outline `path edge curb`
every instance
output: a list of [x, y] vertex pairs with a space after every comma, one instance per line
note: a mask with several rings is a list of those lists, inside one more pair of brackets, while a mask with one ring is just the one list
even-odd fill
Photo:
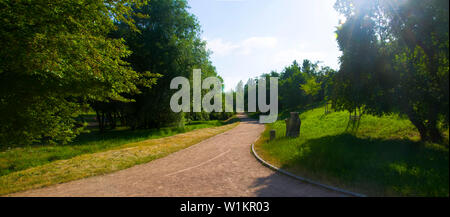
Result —
[[349, 195], [357, 197], [367, 197], [366, 195], [349, 191], [335, 187], [327, 185], [308, 179], [291, 173], [287, 171], [277, 167], [267, 162], [260, 157], [256, 152], [254, 148], [254, 144], [252, 144], [251, 147], [251, 152], [258, 161], [265, 166], [275, 171], [293, 178], [301, 181], [305, 182], [325, 188], [331, 190], [335, 191]]

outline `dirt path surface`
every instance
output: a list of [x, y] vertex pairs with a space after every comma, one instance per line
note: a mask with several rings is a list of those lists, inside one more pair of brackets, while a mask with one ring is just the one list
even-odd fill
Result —
[[39, 189], [16, 193], [9, 196], [124, 196], [128, 197], [135, 196], [262, 196], [346, 196], [339, 193], [296, 180], [273, 171], [261, 165], [250, 152], [250, 145], [256, 141], [264, 130], [264, 126], [242, 116], [242, 122], [233, 129], [163, 158], [127, 169], [105, 175], [92, 177]]

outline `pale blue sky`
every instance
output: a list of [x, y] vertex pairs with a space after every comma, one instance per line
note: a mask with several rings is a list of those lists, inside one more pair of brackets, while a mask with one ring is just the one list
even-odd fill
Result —
[[272, 70], [280, 71], [294, 60], [301, 62], [304, 58], [314, 61], [323, 61], [322, 65], [327, 65], [333, 68], [338, 69], [338, 58], [341, 54], [338, 49], [334, 31], [339, 22], [339, 16], [333, 7], [335, 0], [188, 0], [191, 7], [190, 11], [198, 18], [203, 31], [202, 37], [208, 42], [208, 48], [213, 52], [211, 59], [219, 74], [224, 80], [226, 89], [234, 88], [239, 80], [247, 81], [249, 77], [255, 77], [263, 73], [268, 73]]

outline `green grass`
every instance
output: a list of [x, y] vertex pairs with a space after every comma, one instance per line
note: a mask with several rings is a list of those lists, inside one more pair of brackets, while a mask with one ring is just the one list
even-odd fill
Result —
[[79, 155], [69, 159], [61, 160], [57, 160], [46, 164], [11, 173], [0, 177], [0, 195], [8, 194], [16, 192], [48, 186], [97, 175], [100, 175], [124, 169], [160, 158], [164, 157], [170, 154], [198, 143], [213, 136], [227, 131], [237, 126], [237, 123], [222, 126], [199, 129], [191, 131], [186, 133], [182, 133], [167, 137], [155, 139], [151, 139], [133, 143], [128, 143], [106, 151]]
[[146, 130], [137, 130], [133, 131], [125, 129], [119, 129], [102, 133], [95, 131], [79, 135], [72, 143], [65, 145], [36, 145], [23, 147], [9, 148], [1, 150], [0, 155], [0, 177], [11, 173], [42, 165], [58, 160], [69, 159], [84, 154], [100, 152], [117, 148], [125, 144], [147, 140], [161, 138], [198, 129], [220, 126], [232, 122], [233, 118], [228, 121], [194, 121], [188, 124], [183, 128], [166, 128]]
[[[285, 138], [285, 123], [281, 120], [268, 125], [261, 140], [256, 144], [257, 152], [270, 162], [291, 172], [325, 183], [373, 196], [449, 196], [449, 168], [448, 129], [445, 133], [446, 144], [433, 144], [420, 142], [418, 132], [409, 120], [395, 115], [389, 116], [377, 117], [366, 115], [362, 117], [358, 130], [347, 130], [348, 112], [335, 112], [324, 116], [324, 108], [322, 107], [303, 112], [300, 116], [302, 122], [300, 137], [293, 139]], [[275, 129], [278, 137], [273, 141], [267, 141], [270, 129]]]

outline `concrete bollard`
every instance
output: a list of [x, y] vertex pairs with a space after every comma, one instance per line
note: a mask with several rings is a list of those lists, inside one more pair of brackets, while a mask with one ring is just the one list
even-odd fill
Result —
[[300, 133], [301, 121], [299, 118], [298, 112], [291, 112], [290, 114], [290, 118], [286, 119], [285, 118], [286, 126], [286, 137], [290, 137], [294, 138], [298, 137]]
[[270, 130], [270, 141], [274, 140], [276, 137], [276, 130]]

